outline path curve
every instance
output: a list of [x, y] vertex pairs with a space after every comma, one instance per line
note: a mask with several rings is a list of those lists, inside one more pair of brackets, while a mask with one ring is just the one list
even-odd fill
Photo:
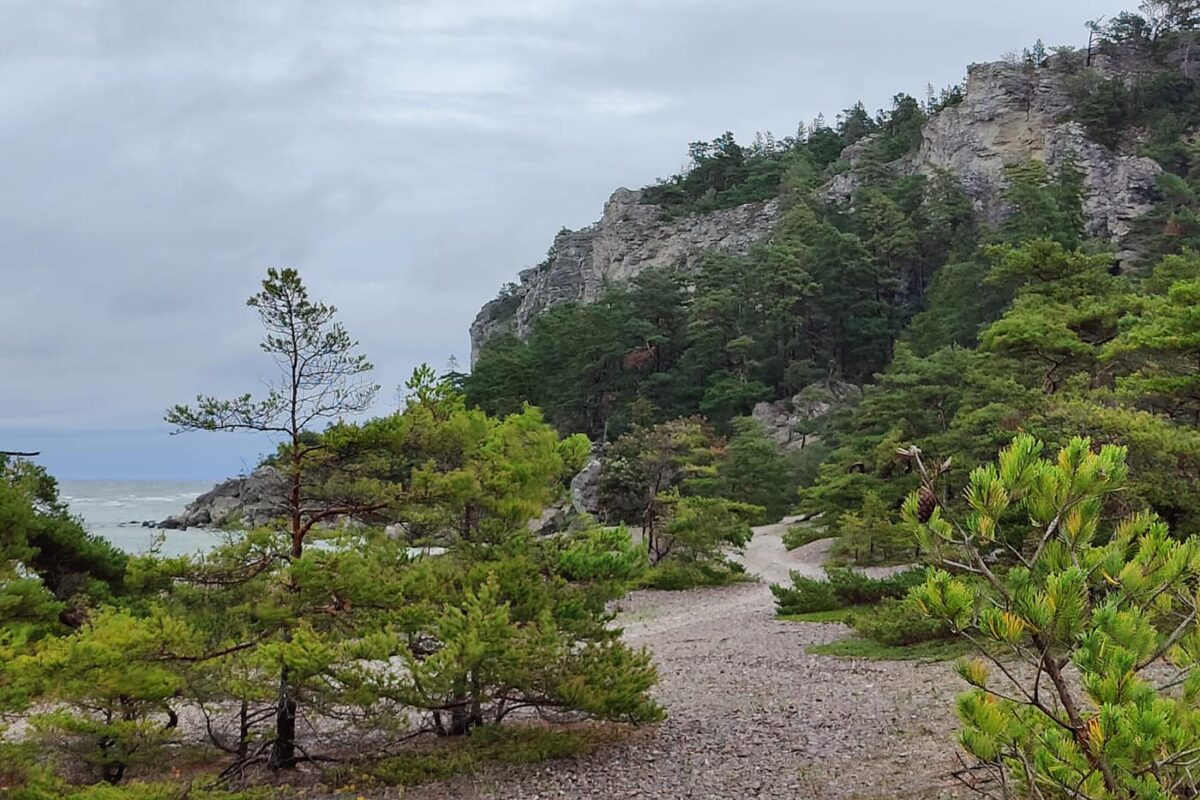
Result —
[[946, 664], [844, 660], [807, 654], [806, 647], [848, 635], [842, 625], [781, 622], [775, 619], [768, 583], [787, 580], [790, 570], [820, 578], [830, 539], [787, 552], [781, 538], [792, 519], [758, 528], [742, 559], [747, 571], [763, 582], [680, 592], [637, 591], [622, 602], [618, 620], [630, 645], [650, 648], [662, 678], [655, 694], [671, 715], [664, 724], [624, 743], [585, 757], [520, 768], [505, 768], [411, 789], [403, 795], [411, 800], [507, 798], [638, 798], [664, 800], [679, 798], [926, 798], [958, 796], [949, 775], [955, 766], [952, 747], [953, 697], [961, 687]]

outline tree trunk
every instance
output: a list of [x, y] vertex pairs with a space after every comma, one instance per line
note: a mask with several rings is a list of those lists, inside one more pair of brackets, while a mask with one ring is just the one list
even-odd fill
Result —
[[289, 669], [285, 666], [281, 671], [279, 696], [276, 709], [276, 736], [271, 751], [268, 764], [271, 769], [289, 768], [295, 765], [295, 754], [297, 705], [294, 695], [294, 688], [289, 680]]

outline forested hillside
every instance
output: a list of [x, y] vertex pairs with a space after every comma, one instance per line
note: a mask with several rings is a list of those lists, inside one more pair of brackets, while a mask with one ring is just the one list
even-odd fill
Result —
[[[1183, 534], [1196, 529], [1195, 481], [1200, 474], [1200, 440], [1189, 317], [1193, 283], [1200, 278], [1199, 149], [1193, 136], [1200, 113], [1188, 15], [1154, 23], [1129, 13], [1094, 28], [1091, 50], [1049, 50], [1039, 43], [992, 70], [1031, 87], [1055, 86], [1070, 98], [1054, 123], [1087, 134], [1078, 150], [1060, 154], [1051, 167], [1036, 158], [1006, 167], [995, 219], [953, 170], [913, 168], [938, 132], [940, 115], [965, 101], [957, 86], [923, 102], [898, 94], [892, 108], [872, 115], [856, 104], [828, 127], [819, 121], [789, 138], [762, 137], [743, 147], [728, 134], [690, 147], [691, 169], [643, 191], [670, 219], [756, 201], [777, 200], [783, 209], [772, 233], [743, 256], [713, 252], [692, 269], [655, 268], [609, 287], [596, 302], [559, 304], [537, 316], [527, 337], [501, 333], [487, 343], [465, 383], [468, 399], [493, 413], [508, 413], [532, 402], [561, 430], [613, 442], [630, 430], [700, 414], [725, 436], [761, 402], [795, 408], [831, 381], [863, 386], [862, 399], [815, 419], [790, 418], [808, 446], [789, 454], [808, 486], [794, 499], [797, 511], [823, 512], [836, 533], [838, 515], [870, 506], [893, 518], [916, 480], [896, 449], [912, 444], [953, 463], [947, 485], [960, 487], [972, 467], [987, 460], [1020, 429], [1058, 444], [1077, 433], [1129, 445], [1134, 503], [1147, 502]], [[1096, 163], [1128, 163], [1149, 158], [1162, 168], [1146, 210], [1125, 230], [1097, 238]]]

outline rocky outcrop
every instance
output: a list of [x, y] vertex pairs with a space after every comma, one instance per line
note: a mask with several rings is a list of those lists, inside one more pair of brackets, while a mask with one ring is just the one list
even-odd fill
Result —
[[[1162, 169], [1153, 160], [1112, 150], [1089, 140], [1080, 126], [1068, 119], [1073, 102], [1067, 87], [1072, 74], [1083, 68], [1080, 52], [1066, 52], [1053, 56], [1040, 69], [1004, 62], [971, 65], [961, 102], [945, 107], [927, 122], [918, 150], [891, 165], [897, 173], [933, 175], [944, 170], [957, 175], [985, 222], [1000, 223], [1008, 212], [1003, 197], [1006, 168], [1033, 160], [1044, 161], [1052, 170], [1072, 155], [1084, 175], [1086, 228], [1091, 236], [1112, 241], [1119, 251], [1132, 229], [1133, 220], [1149, 210], [1157, 194], [1157, 179]], [[690, 267], [707, 251], [746, 252], [751, 244], [768, 236], [780, 212], [774, 201], [667, 220], [659, 207], [644, 202], [642, 193], [621, 188], [608, 200], [601, 221], [583, 230], [560, 232], [544, 263], [520, 274], [520, 282], [483, 307], [470, 329], [473, 364], [482, 344], [502, 330], [526, 336], [537, 313], [565, 301], [591, 302], [608, 281], [624, 281], [651, 267]], [[860, 182], [855, 167], [870, 145], [866, 139], [846, 149], [841, 156], [851, 167], [831, 180], [824, 195], [834, 202], [847, 202]], [[1111, 75], [1125, 75], [1133, 68], [1096, 58], [1097, 67]], [[1136, 254], [1121, 253], [1122, 260]]]
[[261, 526], [283, 514], [287, 507], [287, 480], [279, 471], [271, 467], [260, 467], [248, 475], [229, 479], [196, 498], [182, 513], [158, 523], [158, 527], [169, 529], [185, 529], [191, 527], [213, 528], [235, 524], [251, 527]]
[[520, 274], [520, 284], [483, 307], [470, 329], [473, 364], [483, 343], [500, 331], [509, 330], [526, 337], [536, 315], [547, 308], [567, 301], [592, 302], [599, 296], [607, 283], [627, 281], [644, 270], [660, 267], [686, 269], [694, 266], [706, 252], [746, 253], [754, 243], [768, 236], [778, 217], [779, 205], [775, 202], [756, 203], [673, 219], [665, 219], [662, 207], [644, 202], [642, 192], [619, 188], [606, 203], [601, 221], [581, 230], [559, 232], [545, 262]]
[[798, 450], [819, 441], [819, 422], [834, 410], [853, 402], [861, 397], [862, 391], [858, 385], [834, 379], [829, 379], [810, 385], [790, 399], [771, 402], [760, 402], [753, 409], [752, 416], [781, 450]]
[[598, 515], [601, 509], [600, 496], [600, 485], [602, 465], [599, 455], [594, 453], [580, 472], [576, 474], [570, 483], [570, 496], [573, 509], [580, 514]]
[[[1089, 235], [1113, 241], [1118, 247], [1131, 231], [1133, 220], [1148, 211], [1156, 196], [1160, 166], [1151, 159], [1119, 153], [1089, 140], [1080, 125], [1067, 119], [1073, 103], [1066, 86], [1070, 75], [1079, 68], [1077, 53], [1062, 53], [1037, 70], [1004, 62], [971, 65], [962, 101], [935, 114], [925, 126], [919, 151], [892, 164], [902, 174], [932, 174], [943, 169], [956, 174], [984, 220], [997, 225], [1007, 212], [1003, 198], [1005, 170], [1011, 166], [1035, 160], [1045, 162], [1052, 170], [1073, 154], [1084, 176], [1086, 225]], [[827, 190], [829, 198], [847, 201], [859, 183], [853, 167], [865, 149], [861, 143], [842, 154], [852, 168], [834, 179]]]

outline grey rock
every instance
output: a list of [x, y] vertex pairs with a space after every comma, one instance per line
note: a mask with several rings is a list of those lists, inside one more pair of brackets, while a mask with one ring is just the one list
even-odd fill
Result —
[[572, 507], [579, 514], [597, 515], [600, 510], [600, 486], [602, 465], [598, 456], [594, 455], [583, 468], [572, 480], [570, 484], [570, 494]]
[[674, 219], [664, 219], [661, 207], [643, 202], [642, 192], [622, 188], [615, 191], [606, 204], [601, 220], [585, 229], [560, 231], [544, 263], [520, 273], [520, 283], [515, 289], [485, 305], [470, 328], [473, 364], [482, 345], [501, 331], [511, 331], [524, 338], [529, 333], [534, 318], [545, 309], [568, 301], [594, 302], [607, 283], [627, 281], [643, 271], [655, 268], [691, 269], [706, 252], [744, 253], [769, 234], [778, 218], [780, 208], [776, 201], [755, 203]]
[[[993, 225], [1002, 222], [1009, 211], [1003, 199], [1006, 168], [1031, 161], [1042, 161], [1053, 170], [1072, 152], [1084, 177], [1086, 228], [1090, 235], [1111, 241], [1119, 248], [1132, 229], [1132, 220], [1149, 210], [1157, 194], [1157, 180], [1162, 168], [1151, 159], [1120, 153], [1088, 140], [1079, 124], [1066, 119], [1073, 105], [1066, 87], [1070, 73], [1078, 67], [1076, 55], [1068, 53], [1035, 70], [1002, 61], [969, 66], [963, 102], [943, 109], [926, 123], [919, 151], [892, 164], [897, 173], [933, 175], [942, 169], [956, 174], [984, 220]], [[854, 168], [865, 148], [865, 141], [842, 152], [852, 169], [836, 177], [825, 190], [828, 199], [847, 202], [859, 184]]]
[[168, 529], [185, 529], [191, 527], [219, 527], [227, 523], [238, 522], [251, 527], [262, 525], [286, 513], [288, 487], [286, 477], [273, 467], [261, 467], [247, 475], [229, 479], [217, 485], [210, 491], [197, 497], [181, 514], [170, 517], [158, 523], [158, 527]]
[[549, 536], [560, 532], [566, 529], [568, 524], [568, 511], [569, 507], [565, 499], [561, 502], [548, 506], [539, 517], [529, 521], [528, 525], [529, 531], [538, 536]]
[[757, 403], [752, 412], [752, 416], [763, 428], [781, 450], [798, 450], [821, 441], [814, 431], [818, 422], [832, 411], [856, 400], [861, 397], [861, 387], [844, 381], [829, 379], [809, 386], [788, 400]]

